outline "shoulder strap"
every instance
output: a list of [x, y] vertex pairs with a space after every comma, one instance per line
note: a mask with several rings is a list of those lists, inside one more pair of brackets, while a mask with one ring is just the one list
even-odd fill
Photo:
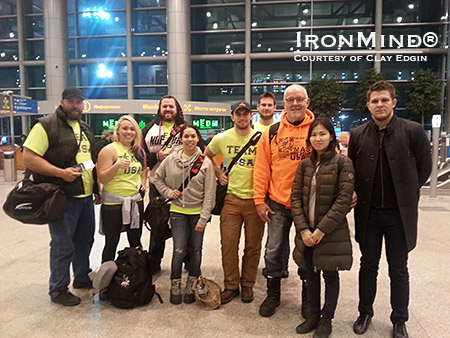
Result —
[[190, 170], [189, 176], [188, 176], [178, 189], [181, 193], [183, 191], [184, 187], [186, 187], [189, 183], [192, 178], [197, 175], [204, 161], [204, 159], [203, 155], [200, 155], [194, 163]]
[[280, 122], [278, 122], [276, 123], [271, 125], [269, 129], [269, 144], [271, 143], [273, 139], [277, 134], [280, 124]]
[[172, 140], [177, 136], [181, 129], [184, 125], [185, 124], [180, 124], [173, 127], [168, 138], [164, 143], [164, 145], [169, 145]]
[[229, 173], [234, 165], [245, 152], [250, 146], [255, 145], [256, 145], [260, 138], [262, 134], [259, 130], [258, 132], [257, 132], [253, 135], [247, 143], [239, 152], [233, 159], [228, 166], [227, 172]]

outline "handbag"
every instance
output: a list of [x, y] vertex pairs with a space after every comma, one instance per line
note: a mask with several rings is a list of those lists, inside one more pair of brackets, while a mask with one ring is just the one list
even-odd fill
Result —
[[[145, 225], [158, 240], [165, 240], [171, 237], [171, 230], [168, 226], [168, 222], [170, 217], [170, 203], [171, 199], [165, 199], [161, 196], [151, 198], [146, 208], [143, 216]], [[181, 193], [189, 182], [199, 171], [204, 161], [204, 158], [201, 154], [194, 163], [190, 170], [190, 174], [180, 186], [178, 189]]]
[[64, 216], [66, 209], [67, 199], [63, 190], [60, 186], [50, 183], [36, 183], [30, 179], [31, 171], [27, 170], [23, 180], [17, 183], [15, 187], [9, 193], [3, 206], [4, 212], [10, 217], [23, 223], [32, 224], [45, 224], [55, 222], [59, 220]]
[[197, 301], [203, 304], [205, 308], [213, 310], [219, 308], [221, 304], [221, 289], [219, 285], [213, 281], [206, 278], [201, 276], [193, 283], [192, 290]]
[[[220, 215], [221, 212], [224, 205], [224, 200], [226, 196], [227, 192], [228, 185], [223, 186], [217, 180], [216, 195], [216, 202], [214, 207], [211, 213], [214, 215]], [[239, 152], [233, 159], [230, 163], [226, 172], [225, 173], [227, 176], [235, 164], [248, 148], [257, 144], [262, 134], [260, 131], [256, 132]]]

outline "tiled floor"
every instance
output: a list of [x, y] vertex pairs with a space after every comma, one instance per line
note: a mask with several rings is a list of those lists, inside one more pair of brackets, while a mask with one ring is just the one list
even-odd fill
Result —
[[[88, 293], [81, 293], [83, 303], [76, 307], [68, 308], [51, 303], [47, 294], [49, 271], [48, 265], [49, 237], [47, 226], [24, 225], [9, 218], [0, 210], [0, 337], [134, 337], [288, 337], [298, 337], [294, 330], [300, 321], [300, 283], [295, 273], [297, 265], [290, 259], [290, 277], [282, 282], [282, 304], [270, 319], [258, 316], [258, 308], [265, 295], [265, 280], [259, 273], [255, 290], [255, 301], [249, 304], [243, 304], [238, 297], [218, 310], [208, 311], [196, 304], [175, 306], [169, 303], [169, 278], [172, 241], [167, 242], [166, 254], [162, 265], [163, 269], [154, 282], [165, 303], [161, 304], [155, 298], [150, 305], [132, 310], [120, 310], [100, 301]], [[447, 320], [450, 316], [450, 244], [450, 196], [433, 199], [423, 195], [421, 202], [418, 246], [410, 255], [409, 264], [411, 279], [410, 319], [407, 325], [411, 337], [450, 337]], [[359, 248], [354, 243], [354, 262], [352, 270], [341, 273], [341, 290], [338, 308], [333, 324], [333, 337], [357, 337], [352, 331], [352, 324], [357, 316], [357, 277], [359, 258]], [[383, 258], [380, 268], [375, 314], [372, 324], [364, 337], [391, 337], [389, 294], [389, 283], [386, 264]], [[205, 276], [214, 280], [222, 286], [223, 276], [221, 266], [218, 218], [214, 217], [205, 234], [202, 269]], [[91, 268], [99, 267], [103, 240], [101, 236], [97, 235], [91, 257]], [[2, 205], [13, 184], [0, 182], [0, 202]], [[146, 229], [142, 241], [147, 246], [149, 235]], [[127, 245], [123, 235], [120, 247]], [[352, 227], [352, 215], [348, 215]], [[261, 258], [260, 270], [264, 264]]]

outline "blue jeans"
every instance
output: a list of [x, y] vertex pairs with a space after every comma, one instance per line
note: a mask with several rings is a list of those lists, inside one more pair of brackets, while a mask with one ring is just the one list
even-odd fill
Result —
[[265, 268], [263, 268], [263, 275], [267, 278], [281, 277], [282, 272], [286, 267], [286, 247], [289, 246], [289, 235], [291, 226], [293, 221], [291, 211], [280, 204], [269, 199], [269, 206], [276, 214], [268, 214], [271, 221], [268, 225], [268, 233], [264, 258], [265, 260]]
[[189, 245], [190, 260], [189, 271], [189, 276], [197, 277], [200, 276], [200, 270], [202, 255], [202, 248], [204, 231], [200, 232], [194, 230], [200, 216], [199, 214], [191, 215], [183, 214], [174, 212], [170, 212], [170, 223], [172, 228], [173, 246], [173, 250], [171, 270], [171, 279], [181, 279], [183, 260], [186, 254], [187, 246]]
[[383, 236], [385, 239], [386, 255], [389, 269], [391, 302], [392, 310], [390, 320], [396, 324], [402, 324], [408, 320], [409, 291], [409, 275], [407, 266], [408, 254], [405, 236], [400, 214], [399, 209], [371, 209], [369, 214], [364, 244], [360, 246], [362, 255], [359, 276], [359, 304], [358, 309], [361, 315], [374, 316], [373, 305], [376, 293], [378, 269], [382, 246]]
[[66, 211], [62, 219], [53, 223], [49, 223], [49, 229], [51, 237], [50, 248], [50, 285], [49, 292], [50, 296], [55, 296], [63, 289], [67, 288], [70, 282], [70, 264], [72, 263], [75, 281], [84, 282], [90, 282], [88, 274], [91, 270], [89, 266], [89, 256], [94, 240], [95, 221], [94, 216], [94, 206], [92, 196], [82, 198], [68, 198]]

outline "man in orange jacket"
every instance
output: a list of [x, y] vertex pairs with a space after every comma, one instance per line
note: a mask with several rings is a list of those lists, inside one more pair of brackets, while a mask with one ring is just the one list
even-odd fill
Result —
[[[306, 89], [302, 86], [294, 84], [290, 86], [285, 90], [283, 103], [284, 109], [275, 135], [268, 130], [264, 132], [260, 140], [256, 156], [253, 179], [254, 183], [254, 200], [258, 215], [263, 221], [268, 223], [268, 234], [265, 255], [265, 267], [262, 274], [267, 278], [267, 297], [261, 305], [259, 312], [261, 316], [268, 317], [272, 316], [280, 303], [281, 276], [284, 268], [283, 255], [286, 246], [289, 242], [289, 234], [292, 222], [291, 207], [290, 199], [292, 186], [298, 164], [303, 159], [309, 157], [311, 150], [306, 144], [306, 140], [310, 125], [315, 119], [314, 114], [307, 108], [310, 102]], [[306, 302], [302, 301], [302, 314], [304, 317], [306, 310]], [[303, 292], [302, 299], [306, 296]]]

